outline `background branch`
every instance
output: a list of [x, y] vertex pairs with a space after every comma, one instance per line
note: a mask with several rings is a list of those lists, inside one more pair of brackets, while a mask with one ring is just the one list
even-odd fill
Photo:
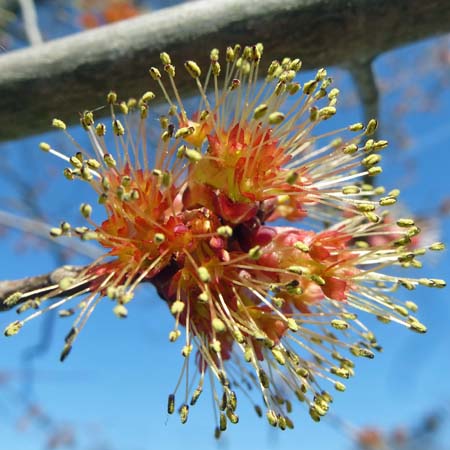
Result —
[[24, 27], [30, 45], [37, 45], [42, 44], [43, 40], [38, 24], [38, 18], [34, 2], [33, 0], [18, 0], [20, 5], [22, 18], [23, 19]]
[[[48, 130], [51, 118], [57, 116], [69, 123], [76, 120], [75, 112], [105, 104], [104, 97], [109, 89], [118, 90], [121, 97], [136, 96], [153, 86], [147, 72], [148, 66], [159, 64], [159, 53], [164, 50], [169, 52], [177, 65], [190, 58], [206, 64], [210, 47], [222, 48], [237, 41], [244, 44], [260, 41], [266, 44], [266, 60], [287, 55], [302, 56], [305, 68], [335, 65], [349, 66], [355, 61], [370, 61], [381, 53], [410, 42], [450, 31], [450, 2], [443, 0], [337, 0], [227, 0], [213, 3], [209, 0], [203, 0], [157, 11], [129, 20], [4, 55], [0, 59], [0, 122], [9, 126], [0, 127], [0, 141]], [[184, 93], [194, 86], [184, 70], [178, 70], [177, 84]]]

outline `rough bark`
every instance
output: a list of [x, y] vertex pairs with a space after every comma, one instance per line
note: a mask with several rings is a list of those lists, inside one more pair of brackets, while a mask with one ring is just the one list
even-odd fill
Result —
[[[47, 130], [51, 119], [57, 116], [70, 123], [77, 120], [77, 112], [104, 104], [104, 95], [110, 88], [119, 91], [122, 97], [136, 96], [154, 86], [147, 73], [149, 66], [159, 64], [159, 53], [164, 50], [169, 52], [177, 64], [193, 58], [205, 64], [211, 47], [224, 48], [227, 44], [265, 42], [267, 61], [284, 55], [301, 56], [306, 68], [335, 65], [349, 66], [368, 62], [381, 53], [410, 42], [450, 31], [450, 2], [446, 0], [286, 0], [226, 0], [215, 2], [208, 0], [188, 3], [155, 12], [133, 19], [50, 42], [35, 48], [30, 48], [3, 55], [0, 59], [0, 140], [12, 139]], [[179, 68], [177, 76], [179, 88], [186, 93], [194, 85], [183, 69]]]

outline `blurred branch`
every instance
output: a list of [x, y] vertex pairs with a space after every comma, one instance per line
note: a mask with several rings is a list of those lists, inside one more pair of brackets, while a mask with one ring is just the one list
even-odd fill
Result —
[[[217, 47], [221, 49], [236, 42], [245, 44], [260, 41], [266, 44], [266, 61], [288, 55], [302, 57], [305, 69], [328, 65], [352, 65], [354, 61], [370, 61], [381, 53], [410, 42], [450, 31], [450, 2], [445, 0], [348, 0], [224, 0], [220, 2], [202, 1], [188, 3], [150, 13], [136, 18], [4, 55], [0, 59], [0, 97], [2, 101], [0, 120], [9, 125], [0, 129], [0, 140], [12, 139], [49, 129], [50, 121], [55, 115], [70, 123], [77, 119], [74, 113], [103, 104], [105, 93], [110, 89], [118, 90], [121, 97], [137, 96], [149, 88], [151, 81], [147, 73], [149, 66], [159, 64], [159, 53], [164, 50], [169, 52], [178, 65], [188, 59], [194, 59], [204, 64], [208, 62], [207, 48]], [[184, 70], [178, 70], [177, 85], [185, 93], [193, 89], [195, 85]]]
[[24, 26], [28, 41], [32, 45], [38, 45], [43, 43], [43, 39], [39, 29], [38, 22], [38, 18], [34, 2], [33, 0], [18, 0], [20, 5]]
[[353, 62], [348, 68], [355, 84], [358, 95], [363, 107], [364, 120], [366, 122], [373, 118], [377, 119], [380, 117], [379, 110], [379, 94], [377, 85], [373, 70], [373, 66], [372, 61], [364, 61], [362, 62]]
[[98, 248], [88, 243], [64, 238], [55, 239], [50, 236], [49, 231], [51, 227], [46, 223], [36, 219], [30, 219], [12, 214], [2, 210], [0, 210], [0, 225], [6, 226], [10, 228], [20, 230], [33, 235], [39, 238], [47, 240], [56, 245], [69, 249], [75, 253], [95, 259], [101, 254]]

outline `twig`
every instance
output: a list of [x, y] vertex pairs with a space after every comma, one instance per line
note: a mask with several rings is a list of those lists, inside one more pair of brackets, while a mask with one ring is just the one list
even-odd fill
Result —
[[20, 5], [23, 22], [25, 31], [29, 42], [32, 46], [42, 44], [43, 40], [38, 24], [38, 18], [34, 2], [33, 0], [18, 0]]
[[[450, 31], [450, 1], [442, 0], [335, 0], [224, 0], [217, 2], [203, 0], [157, 11], [139, 17], [4, 55], [0, 59], [0, 123], [8, 123], [8, 127], [0, 127], [0, 139], [6, 140], [49, 129], [50, 120], [56, 115], [68, 123], [76, 121], [76, 112], [104, 104], [104, 95], [110, 89], [118, 90], [121, 97], [138, 96], [153, 86], [147, 72], [149, 66], [159, 64], [159, 53], [164, 50], [170, 53], [175, 63], [179, 65], [188, 59], [195, 59], [204, 64], [208, 64], [208, 48], [215, 47], [222, 49], [236, 42], [247, 44], [259, 41], [266, 44], [266, 61], [286, 55], [302, 57], [305, 68], [344, 64], [363, 59], [370, 60], [379, 54], [403, 44]], [[183, 69], [177, 72], [177, 86], [185, 93], [195, 85]]]
[[[85, 268], [82, 266], [74, 266], [66, 265], [58, 268], [49, 273], [42, 275], [28, 277], [16, 280], [6, 281], [0, 281], [0, 311], [10, 310], [12, 307], [31, 298], [27, 293], [38, 290], [40, 290], [40, 296], [46, 295], [45, 293], [55, 289], [60, 281], [67, 277], [75, 277]], [[14, 305], [10, 305], [5, 302], [10, 296], [17, 292], [22, 292], [24, 295]], [[71, 292], [67, 291], [65, 292], [68, 294]], [[80, 287], [81, 291], [84, 287]]]
[[75, 241], [64, 237], [56, 239], [52, 238], [49, 234], [50, 226], [44, 222], [34, 219], [30, 219], [13, 214], [0, 210], [0, 225], [3, 225], [13, 229], [21, 230], [34, 235], [41, 239], [49, 240], [53, 244], [69, 249], [81, 255], [95, 259], [101, 254], [100, 250], [94, 246], [78, 240]]

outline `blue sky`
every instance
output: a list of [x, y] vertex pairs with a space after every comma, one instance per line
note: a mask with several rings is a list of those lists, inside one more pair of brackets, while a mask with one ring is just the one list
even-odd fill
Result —
[[[420, 319], [430, 327], [427, 335], [417, 335], [397, 325], [386, 326], [368, 318], [385, 350], [372, 361], [358, 361], [356, 376], [349, 382], [347, 392], [336, 397], [330, 418], [317, 425], [310, 420], [305, 406], [295, 405], [296, 430], [283, 433], [270, 429], [265, 420], [258, 419], [242, 395], [239, 406], [240, 424], [230, 427], [221, 442], [214, 441], [211, 402], [206, 394], [191, 411], [187, 425], [181, 426], [176, 414], [168, 419], [166, 412], [167, 397], [175, 385], [181, 365], [178, 346], [167, 341], [173, 318], [150, 286], [141, 286], [138, 296], [130, 306], [128, 320], [117, 320], [107, 303], [99, 305], [65, 363], [59, 363], [59, 353], [71, 319], [52, 321], [52, 338], [48, 350], [33, 363], [35, 378], [32, 388], [22, 375], [24, 351], [41, 338], [44, 319], [31, 321], [19, 335], [9, 340], [1, 340], [0, 371], [13, 371], [19, 378], [0, 389], [0, 436], [0, 449], [35, 450], [45, 443], [45, 432], [35, 426], [24, 432], [18, 432], [15, 425], [27, 401], [37, 401], [57, 424], [75, 426], [80, 449], [99, 448], [103, 441], [115, 449], [131, 450], [220, 448], [238, 450], [251, 448], [266, 449], [344, 449], [352, 447], [351, 441], [341, 427], [336, 426], [334, 416], [358, 426], [375, 425], [389, 429], [399, 424], [415, 423], [425, 414], [435, 409], [449, 407], [450, 385], [447, 380], [450, 371], [449, 332], [450, 306], [448, 290], [417, 289], [410, 297], [420, 305]], [[407, 68], [430, 56], [439, 41], [431, 40], [383, 55], [375, 63], [376, 75], [383, 86], [396, 83], [400, 73], [409, 87], [401, 96], [396, 88], [381, 97], [381, 134], [394, 142], [385, 156], [380, 182], [389, 188], [400, 187], [402, 204], [415, 214], [433, 215], [450, 193], [448, 170], [450, 163], [450, 89], [438, 88], [437, 80], [447, 65], [410, 73]], [[41, 186], [42, 192], [39, 203], [53, 226], [63, 219], [76, 221], [78, 205], [89, 198], [88, 190], [67, 183], [60, 174], [64, 164], [38, 152], [37, 145], [41, 140], [62, 144], [60, 136], [52, 133], [1, 145], [0, 150], [26, 177]], [[47, 246], [28, 245], [17, 251], [25, 236], [20, 232], [10, 231], [0, 239], [0, 279], [11, 279], [52, 270], [57, 262]], [[338, 82], [344, 104], [333, 126], [360, 120], [361, 110], [359, 104], [344, 100], [354, 96], [351, 82], [345, 73], [330, 69]], [[425, 259], [424, 275], [450, 279], [450, 255], [446, 252]], [[0, 184], [2, 198], [18, 195], [9, 178], [1, 177]], [[449, 242], [450, 221], [444, 217], [440, 222], [440, 239]], [[401, 141], [396, 134], [403, 128], [411, 141], [409, 148], [399, 149]], [[395, 113], [403, 103], [406, 107], [417, 102], [418, 107], [397, 118]], [[15, 318], [13, 312], [0, 315], [0, 329]], [[74, 255], [70, 263], [83, 263], [87, 260]], [[439, 45], [450, 51], [450, 41], [440, 40]], [[423, 99], [434, 102], [423, 111]], [[73, 132], [77, 137], [81, 132], [74, 128]]]

